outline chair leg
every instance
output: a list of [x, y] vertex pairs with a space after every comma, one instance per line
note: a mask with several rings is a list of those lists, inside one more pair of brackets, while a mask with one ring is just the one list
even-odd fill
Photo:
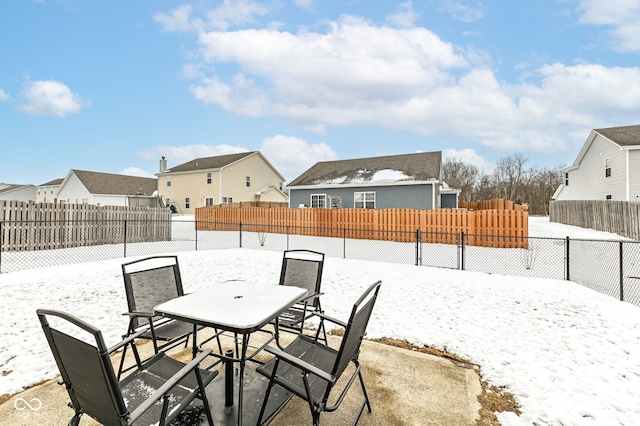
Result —
[[358, 373], [359, 377], [359, 378], [363, 392], [366, 405], [368, 409], [368, 412], [371, 414], [372, 410], [370, 402], [363, 378], [361, 369]]
[[206, 416], [207, 416], [208, 424], [212, 426], [214, 425], [209, 405], [207, 396], [206, 395], [206, 390], [200, 372], [196, 367], [195, 372], [198, 384], [200, 389], [199, 393], [203, 404]]
[[279, 359], [276, 359], [273, 370], [272, 371], [272, 375], [270, 379], [269, 378], [269, 383], [264, 395], [263, 403], [258, 418], [257, 425], [261, 425], [263, 416], [267, 405], [271, 390], [275, 382], [276, 373], [279, 362]]

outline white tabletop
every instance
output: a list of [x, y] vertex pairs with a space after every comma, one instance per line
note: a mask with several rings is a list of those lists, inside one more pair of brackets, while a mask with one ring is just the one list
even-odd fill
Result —
[[229, 281], [217, 283], [187, 295], [173, 299], [156, 306], [154, 310], [157, 314], [167, 317], [203, 325], [241, 333], [250, 333], [262, 327], [292, 305], [307, 295], [307, 290], [297, 287], [248, 281]]

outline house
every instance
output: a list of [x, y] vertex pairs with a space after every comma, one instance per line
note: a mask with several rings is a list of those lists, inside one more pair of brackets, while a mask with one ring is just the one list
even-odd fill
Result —
[[159, 196], [180, 213], [187, 214], [194, 214], [196, 208], [206, 206], [237, 202], [260, 201], [287, 202], [288, 196], [281, 190], [285, 179], [271, 164], [260, 151], [246, 152], [195, 159], [168, 169], [165, 157], [160, 160], [160, 171], [157, 175]]
[[42, 184], [36, 187], [36, 203], [57, 203], [58, 195], [59, 190], [64, 179], [60, 178]]
[[117, 206], [158, 206], [157, 192], [157, 179], [78, 170], [72, 169], [63, 180], [58, 191], [57, 197], [59, 203], [86, 204]]
[[317, 163], [287, 185], [290, 207], [353, 208], [383, 209], [389, 208], [435, 209], [440, 208], [457, 208], [459, 190], [451, 188], [442, 181], [441, 174], [442, 152], [432, 152], [321, 162]]
[[572, 165], [563, 169], [563, 182], [558, 188], [552, 198], [556, 200], [599, 200], [640, 201], [640, 125], [596, 129], [592, 130], [576, 159]]
[[0, 183], [0, 200], [12, 201], [33, 202], [36, 200], [36, 190], [34, 186], [30, 184], [6, 184]]

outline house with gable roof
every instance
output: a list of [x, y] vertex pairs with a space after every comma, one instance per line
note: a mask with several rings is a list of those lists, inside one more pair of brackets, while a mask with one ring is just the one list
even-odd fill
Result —
[[36, 200], [36, 190], [34, 186], [30, 184], [8, 184], [0, 183], [0, 200], [12, 201], [33, 202]]
[[41, 184], [36, 187], [36, 203], [57, 203], [58, 197], [58, 193], [64, 178], [60, 178]]
[[159, 195], [167, 205], [174, 206], [179, 213], [188, 214], [194, 214], [196, 208], [213, 205], [252, 201], [287, 202], [289, 197], [283, 191], [283, 183], [285, 179], [266, 158], [260, 151], [251, 151], [224, 155], [200, 158], [169, 168], [164, 156], [160, 161], [160, 170], [157, 174]]
[[364, 208], [371, 209], [404, 208], [420, 209], [457, 208], [460, 189], [450, 188], [442, 179], [442, 152], [431, 152], [320, 162], [313, 166], [288, 184], [290, 207], [336, 208]]
[[573, 164], [563, 169], [563, 182], [557, 189], [552, 198], [556, 200], [597, 200], [640, 201], [640, 125], [605, 128], [592, 130]]
[[57, 198], [59, 203], [104, 205], [113, 206], [145, 206], [158, 207], [157, 193], [157, 179], [115, 174], [86, 171], [71, 169], [58, 188]]

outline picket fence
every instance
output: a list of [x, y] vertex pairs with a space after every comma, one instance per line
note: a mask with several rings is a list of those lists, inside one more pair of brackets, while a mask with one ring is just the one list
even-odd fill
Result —
[[17, 201], [8, 201], [0, 200], [0, 247], [2, 251], [46, 250], [85, 246], [123, 243], [126, 236], [126, 242], [171, 241], [171, 228], [172, 222], [171, 213], [168, 209], [143, 207], [100, 206], [85, 204], [28, 203]]
[[488, 247], [528, 248], [528, 215], [527, 211], [505, 210], [488, 210], [470, 211], [458, 209], [419, 210], [400, 208], [375, 210], [350, 208], [344, 209], [302, 208], [227, 208], [203, 207], [196, 209], [195, 215], [197, 230], [234, 230], [241, 226], [245, 231], [279, 233], [286, 233], [313, 236], [410, 242], [416, 241], [416, 233], [421, 233], [421, 241], [428, 243], [460, 244], [459, 236], [463, 233], [467, 236], [464, 244]]

